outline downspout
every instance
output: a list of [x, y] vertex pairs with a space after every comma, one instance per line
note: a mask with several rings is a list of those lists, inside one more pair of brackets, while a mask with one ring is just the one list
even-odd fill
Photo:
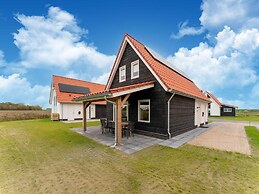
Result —
[[172, 98], [174, 97], [175, 93], [176, 92], [174, 92], [169, 99], [167, 103], [168, 103], [168, 128], [167, 129], [169, 138], [171, 138], [170, 127], [170, 103]]
[[[117, 107], [116, 103], [112, 101], [108, 100], [106, 96], [104, 96], [106, 102], [108, 102], [114, 105], [115, 107], [115, 119], [116, 117], [116, 116], [117, 112], [116, 114]], [[115, 121], [115, 142], [113, 146], [111, 147], [115, 147], [116, 146], [117, 138], [117, 132], [116, 128], [117, 130], [116, 126], [117, 128], [117, 124]]]

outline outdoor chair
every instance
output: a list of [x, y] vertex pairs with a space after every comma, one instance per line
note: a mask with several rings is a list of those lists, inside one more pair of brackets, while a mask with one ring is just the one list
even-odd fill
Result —
[[106, 134], [107, 132], [107, 130], [109, 130], [107, 123], [107, 119], [106, 118], [102, 118], [100, 119], [101, 125], [102, 134]]
[[135, 123], [130, 121], [129, 121], [127, 127], [125, 129], [126, 134], [127, 138], [133, 136], [134, 138], [134, 129]]
[[112, 134], [116, 133], [115, 132], [115, 122], [113, 121], [109, 121], [108, 124], [109, 132]]

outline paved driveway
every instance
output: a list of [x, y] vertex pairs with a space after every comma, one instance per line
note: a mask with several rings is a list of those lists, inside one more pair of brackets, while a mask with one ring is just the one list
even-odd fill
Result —
[[246, 134], [244, 128], [244, 124], [242, 123], [230, 122], [220, 122], [207, 131], [198, 136], [189, 142], [189, 144], [211, 148], [219, 149], [220, 150], [236, 152], [250, 155], [251, 153]]

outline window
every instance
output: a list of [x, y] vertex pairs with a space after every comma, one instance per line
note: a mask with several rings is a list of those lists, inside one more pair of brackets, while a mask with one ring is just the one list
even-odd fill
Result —
[[232, 108], [224, 108], [224, 110], [223, 108], [224, 112], [232, 112]]
[[122, 121], [128, 121], [128, 104], [124, 104], [126, 105], [123, 105], [122, 110]]
[[138, 103], [138, 121], [143, 122], [148, 122], [149, 124], [150, 120], [150, 101], [149, 99], [147, 100], [139, 100]]
[[137, 60], [131, 63], [131, 79], [134, 79], [139, 77], [139, 60]]
[[126, 66], [125, 65], [119, 68], [119, 82], [127, 81], [126, 80]]

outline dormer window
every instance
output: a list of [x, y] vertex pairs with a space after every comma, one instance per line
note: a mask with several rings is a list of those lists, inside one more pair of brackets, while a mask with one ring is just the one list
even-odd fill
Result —
[[126, 66], [125, 65], [119, 68], [119, 82], [127, 81], [126, 80]]
[[131, 64], [131, 79], [134, 79], [139, 77], [139, 60], [135, 60], [137, 61], [133, 61]]

